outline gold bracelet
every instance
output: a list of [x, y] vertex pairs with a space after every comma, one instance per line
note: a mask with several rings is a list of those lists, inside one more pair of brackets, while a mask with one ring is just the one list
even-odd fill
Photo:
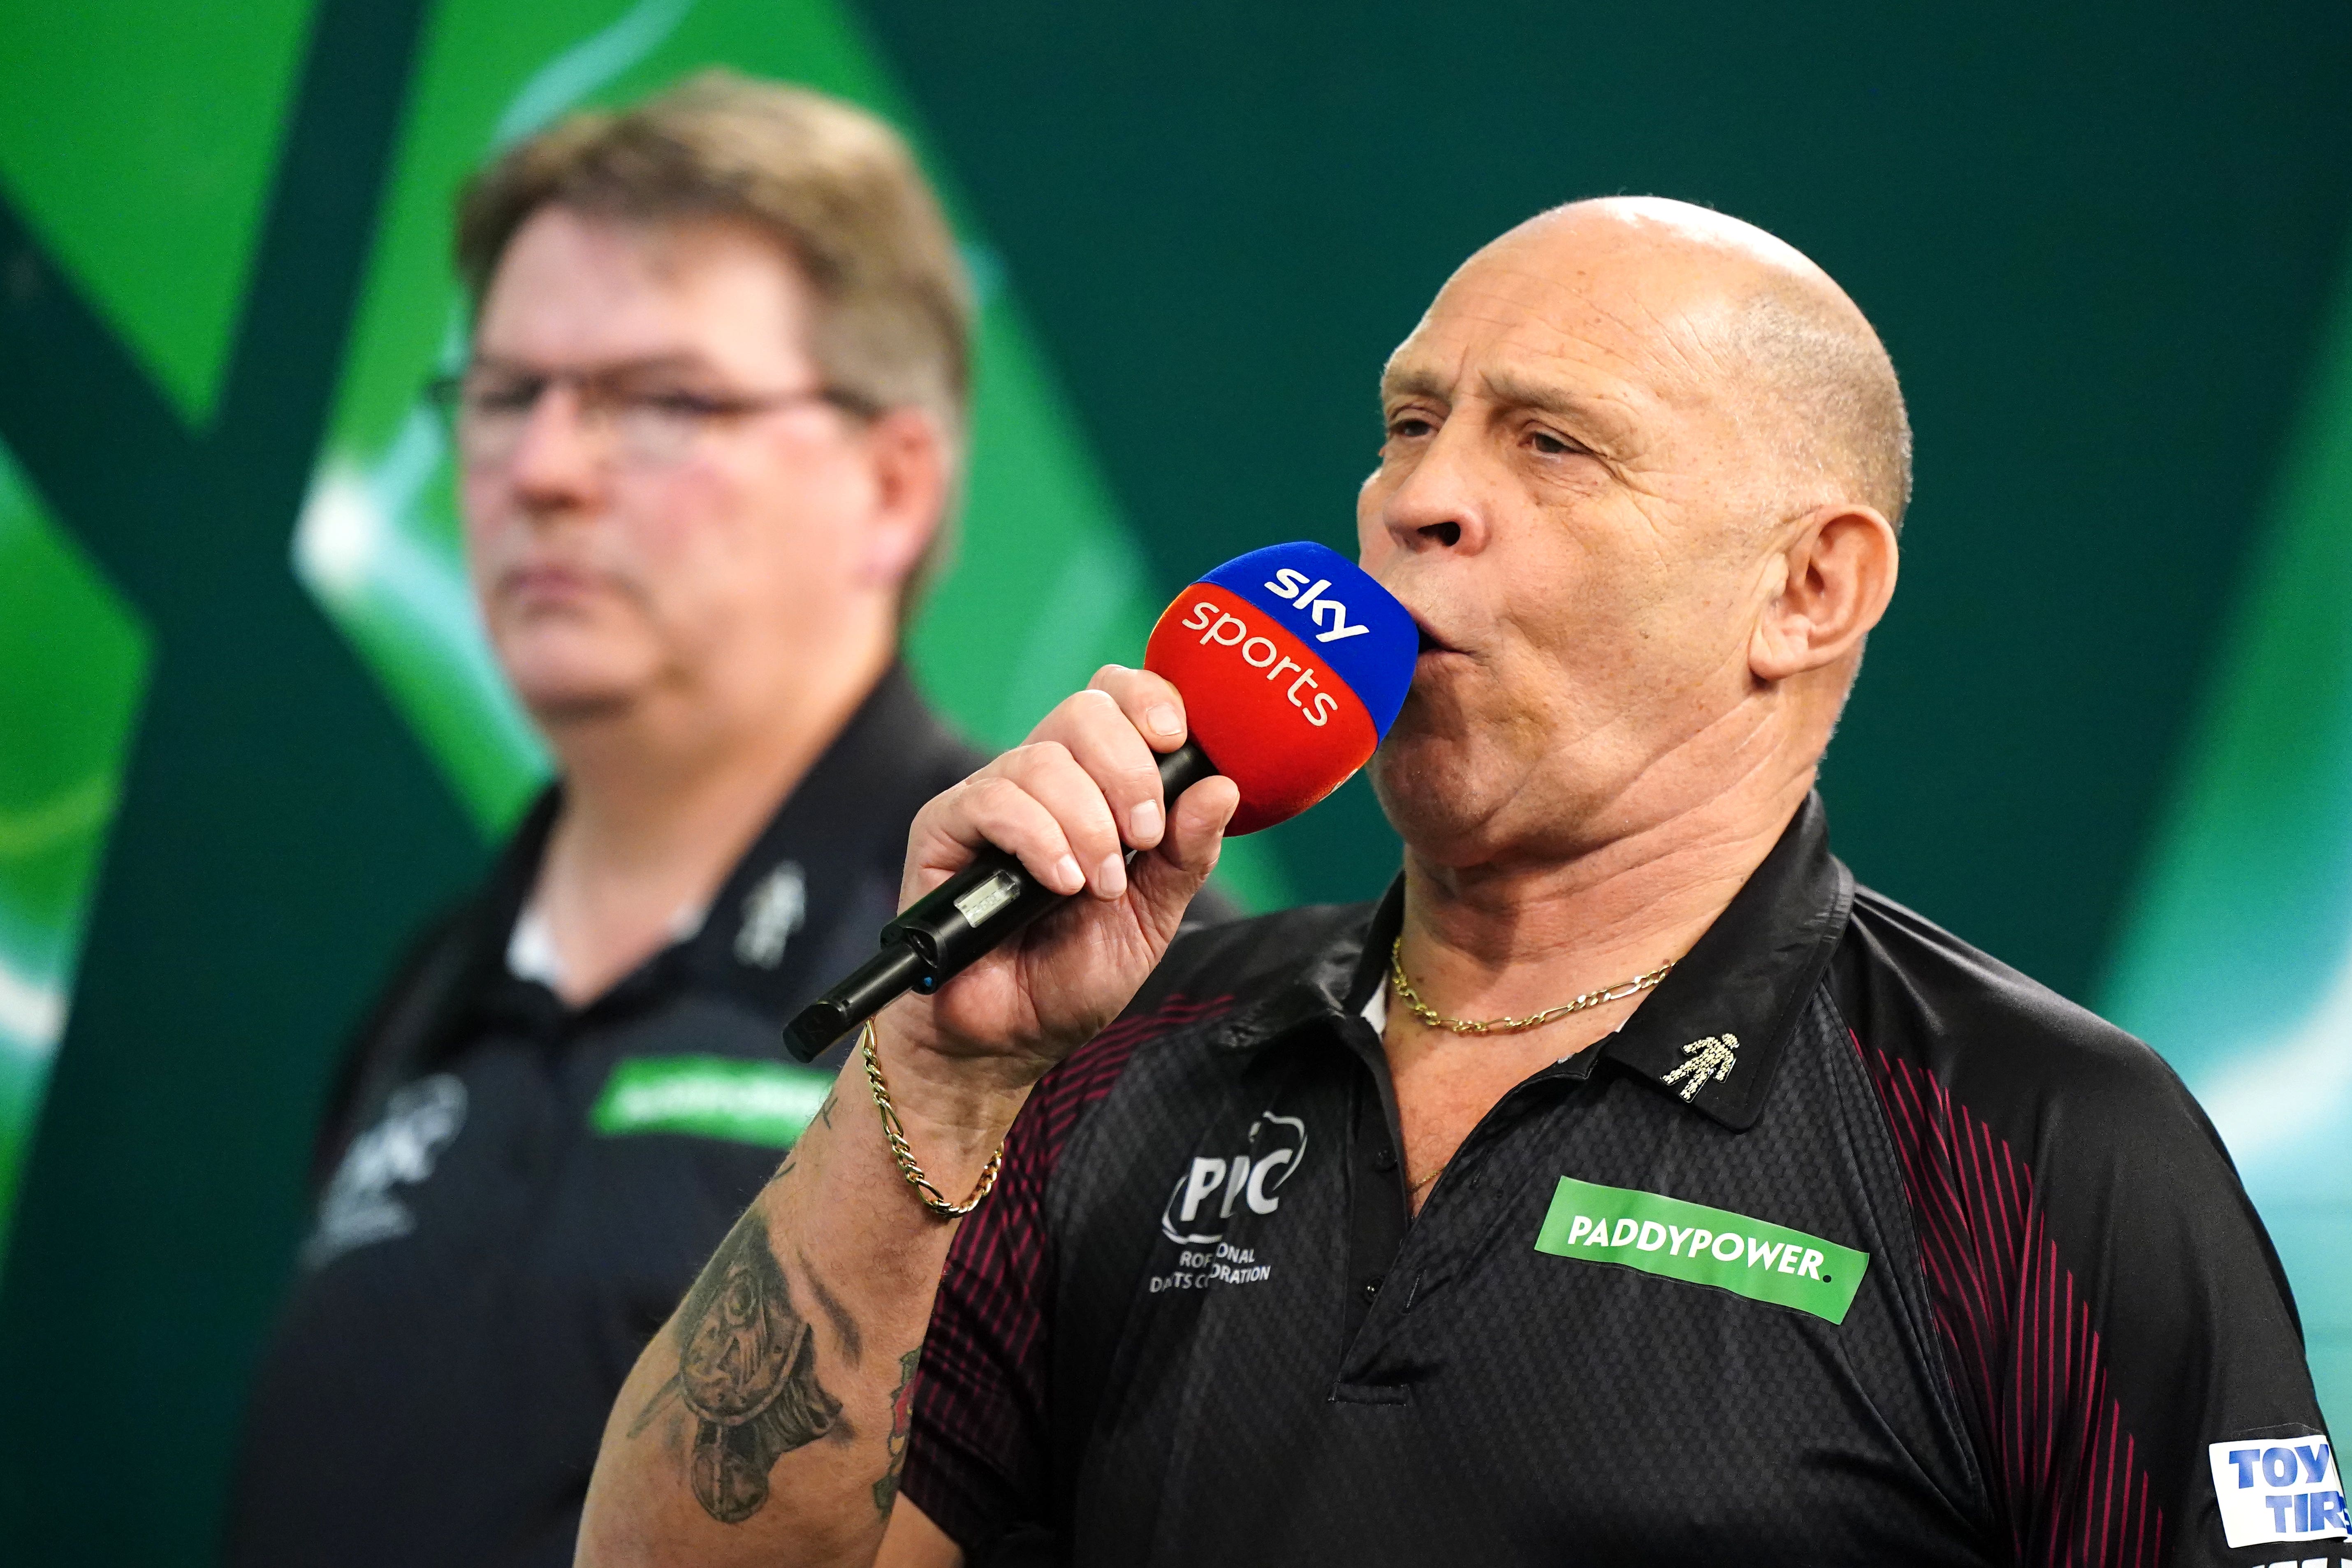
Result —
[[863, 1064], [874, 1101], [879, 1113], [885, 1135], [901, 1174], [931, 1214], [949, 1220], [966, 1216], [989, 1194], [997, 1181], [1003, 1157], [1003, 1142], [985, 1165], [969, 1198], [961, 1206], [949, 1202], [929, 1180], [915, 1158], [876, 1060], [876, 1031], [870, 1019], [861, 1029]]

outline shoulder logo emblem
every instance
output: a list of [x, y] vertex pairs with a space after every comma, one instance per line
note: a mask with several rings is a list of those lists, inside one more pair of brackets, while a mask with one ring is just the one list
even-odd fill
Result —
[[468, 1098], [463, 1080], [444, 1072], [404, 1086], [390, 1095], [380, 1121], [354, 1140], [336, 1171], [300, 1258], [304, 1268], [318, 1270], [354, 1248], [410, 1235], [416, 1226], [415, 1213], [394, 1194], [397, 1187], [420, 1185], [431, 1176], [440, 1155], [464, 1126]]
[[1683, 1080], [1680, 1098], [1689, 1103], [1710, 1077], [1717, 1083], [1727, 1079], [1736, 1066], [1736, 1052], [1739, 1042], [1735, 1035], [1727, 1033], [1693, 1041], [1681, 1048], [1689, 1060], [1664, 1076], [1662, 1082], [1671, 1085]]
[[2274, 1427], [2263, 1434], [2209, 1445], [2209, 1458], [2226, 1540], [2232, 1549], [2279, 1542], [2342, 1539], [2352, 1522], [2347, 1517], [2344, 1487], [2327, 1438], [2294, 1428]]
[[801, 929], [805, 918], [805, 883], [803, 870], [795, 862], [782, 862], [744, 897], [740, 923], [733, 948], [740, 963], [772, 971], [781, 963], [790, 937]]

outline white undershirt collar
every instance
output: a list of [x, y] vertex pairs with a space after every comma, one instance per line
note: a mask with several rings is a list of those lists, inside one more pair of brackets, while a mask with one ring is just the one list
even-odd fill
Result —
[[[506, 965], [513, 976], [560, 991], [564, 969], [547, 919], [535, 900], [524, 907], [515, 921], [505, 953]], [[674, 915], [667, 929], [673, 943], [688, 941], [698, 934], [709, 914], [709, 903], [688, 903]]]

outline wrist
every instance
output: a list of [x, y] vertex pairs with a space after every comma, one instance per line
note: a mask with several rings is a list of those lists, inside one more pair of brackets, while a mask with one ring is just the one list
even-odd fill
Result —
[[873, 1024], [877, 1061], [887, 1079], [897, 1113], [911, 1135], [939, 1148], [942, 1158], [954, 1163], [969, 1156], [975, 1164], [995, 1152], [1045, 1065], [1003, 1057], [952, 1055], [938, 1049], [910, 1006], [891, 1008]]
[[[1000, 1096], [985, 1095], [977, 1100], [959, 1092], [950, 1108], [954, 1113], [943, 1121], [936, 1115], [910, 1130], [881, 1070], [877, 1032], [870, 1022], [861, 1032], [858, 1055], [889, 1154], [898, 1175], [933, 1218], [952, 1222], [969, 1215], [993, 1190], [1003, 1170], [1005, 1133], [996, 1132], [994, 1145], [966, 1186], [952, 1168], [970, 1163], [975, 1133], [984, 1146], [991, 1128], [1001, 1121], [1007, 1131], [1017, 1105], [1008, 1113]], [[931, 1148], [929, 1159], [918, 1154], [915, 1140], [919, 1136]], [[942, 1189], [941, 1179], [952, 1184], [951, 1189]]]

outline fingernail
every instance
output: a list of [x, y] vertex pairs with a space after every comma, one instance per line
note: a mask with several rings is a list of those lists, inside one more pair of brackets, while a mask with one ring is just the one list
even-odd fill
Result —
[[1057, 889], [1066, 893], [1075, 893], [1085, 887], [1084, 873], [1075, 857], [1066, 855], [1054, 867], [1054, 881]]
[[1172, 737], [1181, 732], [1181, 718], [1173, 705], [1160, 704], [1149, 709], [1146, 715], [1147, 722], [1154, 732], [1162, 736]]
[[1126, 877], [1123, 857], [1114, 853], [1102, 862], [1096, 883], [1097, 892], [1106, 899], [1114, 899], [1122, 895], [1126, 889]]
[[1131, 841], [1139, 847], [1155, 840], [1160, 833], [1163, 826], [1161, 809], [1157, 802], [1146, 801], [1134, 807], [1130, 815], [1129, 836]]

